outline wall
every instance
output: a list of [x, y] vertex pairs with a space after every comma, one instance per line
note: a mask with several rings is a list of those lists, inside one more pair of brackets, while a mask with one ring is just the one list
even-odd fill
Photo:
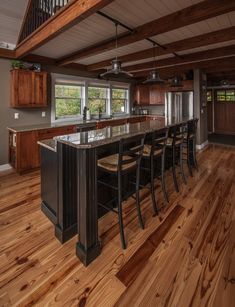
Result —
[[[29, 125], [36, 124], [49, 123], [51, 119], [50, 98], [50, 92], [48, 96], [49, 104], [47, 108], [33, 109], [14, 109], [10, 107], [10, 79], [11, 61], [6, 59], [0, 59], [0, 118], [0, 141], [1, 139], [0, 148], [0, 165], [8, 163], [8, 134], [7, 127], [12, 126], [12, 127], [16, 126]], [[65, 68], [61, 68], [52, 66], [46, 66], [42, 68], [49, 72], [59, 73], [71, 75], [77, 75], [89, 77], [94, 77], [94, 75], [83, 72], [78, 72], [77, 70]], [[14, 113], [19, 113], [19, 119], [14, 119]], [[42, 113], [44, 110], [46, 113], [46, 117], [42, 117]]]
[[199, 119], [198, 123], [197, 140], [197, 145], [201, 145], [208, 141], [207, 117], [207, 108], [203, 106], [202, 102], [207, 97], [203, 97], [202, 84], [203, 75], [201, 71], [195, 68], [194, 73], [194, 116], [198, 118]]

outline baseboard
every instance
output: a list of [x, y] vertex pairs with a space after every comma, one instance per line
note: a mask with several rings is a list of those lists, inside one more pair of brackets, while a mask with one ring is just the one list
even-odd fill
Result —
[[196, 145], [196, 149], [201, 150], [205, 148], [208, 144], [208, 140], [203, 143], [199, 145]]
[[4, 171], [12, 169], [12, 166], [9, 164], [2, 164], [4, 165], [0, 165], [0, 171]]

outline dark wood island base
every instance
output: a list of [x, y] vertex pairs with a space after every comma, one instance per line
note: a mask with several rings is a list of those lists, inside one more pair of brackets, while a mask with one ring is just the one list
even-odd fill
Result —
[[[185, 123], [192, 119], [184, 118], [179, 121], [172, 119], [171, 122], [165, 122], [164, 117], [157, 120], [112, 127], [73, 134], [59, 137], [51, 145], [52, 140], [45, 142], [40, 142], [42, 158], [41, 172], [42, 176], [42, 210], [55, 225], [55, 235], [60, 242], [64, 243], [78, 233], [78, 241], [76, 245], [76, 253], [81, 262], [86, 266], [98, 257], [101, 252], [101, 244], [98, 233], [98, 214], [97, 191], [97, 151], [106, 148], [111, 147], [119, 142], [121, 138], [130, 137], [143, 133], [150, 134], [155, 131], [181, 123]], [[54, 188], [54, 197], [51, 197], [51, 189]], [[51, 157], [44, 152], [51, 150]]]

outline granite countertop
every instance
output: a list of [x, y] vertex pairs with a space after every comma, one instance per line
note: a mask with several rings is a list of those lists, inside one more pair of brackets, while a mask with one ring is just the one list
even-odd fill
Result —
[[56, 149], [56, 140], [52, 139], [48, 139], [46, 140], [38, 141], [37, 143], [41, 146], [46, 148], [54, 152], [58, 151]]
[[87, 121], [81, 120], [60, 122], [54, 123], [37, 124], [33, 125], [18, 126], [12, 127], [7, 127], [7, 129], [13, 132], [22, 132], [39, 130], [46, 129], [61, 127], [64, 127], [74, 125], [78, 125], [76, 126], [83, 125], [90, 125], [94, 124], [94, 125], [100, 122], [106, 121], [110, 121], [114, 120], [132, 118], [146, 116], [159, 116], [157, 115], [124, 115], [126, 116], [121, 116], [110, 118], [103, 118], [99, 120], [98, 119], [94, 119]]
[[145, 133], [150, 133], [154, 131], [163, 129], [166, 127], [174, 126], [175, 124], [184, 123], [194, 118], [181, 118], [180, 120], [173, 118], [170, 119], [162, 117], [158, 117], [160, 118], [156, 120], [151, 120], [143, 122], [130, 124], [130, 123], [120, 126], [108, 127], [101, 129], [84, 132], [55, 137], [54, 139], [59, 142], [69, 145], [76, 148], [92, 148], [101, 146], [117, 142], [122, 138], [126, 137], [130, 137], [138, 135]]

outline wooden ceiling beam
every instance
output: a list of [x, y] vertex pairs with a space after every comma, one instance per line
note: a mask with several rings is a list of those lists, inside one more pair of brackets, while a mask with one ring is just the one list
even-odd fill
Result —
[[[135, 28], [133, 32], [126, 32], [118, 37], [118, 46], [120, 47], [163, 33], [185, 26], [210, 18], [235, 10], [235, 1], [227, 0], [223, 0], [223, 2], [220, 0], [206, 0], [199, 3], [186, 8], [168, 15], [152, 21], [140, 26]], [[115, 48], [115, 38], [110, 38], [112, 39], [88, 47], [73, 53], [62, 58], [58, 60], [59, 65], [65, 65], [80, 59], [95, 55], [111, 50]]]
[[6, 49], [4, 48], [0, 48], [0, 58], [15, 59], [16, 57], [15, 51], [13, 50]]
[[214, 58], [220, 58], [228, 56], [235, 55], [235, 45], [229, 45], [231, 46], [222, 47], [215, 49], [208, 50], [194, 53], [186, 54], [188, 55], [183, 55], [179, 58], [174, 57], [161, 60], [157, 61], [152, 61], [124, 67], [125, 71], [133, 72], [137, 71], [148, 70], [152, 70], [154, 66], [157, 70], [158, 68], [166, 66], [179, 65], [186, 63], [202, 61], [202, 60], [206, 60]]
[[[185, 39], [164, 45], [165, 49], [157, 47], [155, 49], [155, 55], [158, 56], [164, 55], [172, 53], [200, 47], [222, 42], [233, 40], [235, 36], [235, 26], [227, 28], [221, 30], [215, 31], [197, 36], [191, 38]], [[141, 60], [153, 57], [153, 47], [148, 49], [142, 50], [137, 52], [121, 56], [118, 57], [120, 61], [125, 62], [129, 62]], [[110, 66], [110, 63], [113, 58], [92, 64], [87, 66], [88, 71], [98, 70], [102, 68]]]
[[21, 58], [50, 40], [74, 25], [80, 22], [104, 7], [115, 0], [72, 0], [63, 8], [57, 12], [54, 16], [49, 19], [28, 37], [17, 46], [16, 51], [16, 57]]
[[[180, 72], [186, 71], [194, 69], [200, 69], [204, 70], [209, 73], [210, 72], [228, 71], [231, 70], [235, 69], [235, 56], [231, 56], [229, 57], [217, 59], [211, 59], [209, 60], [190, 63], [183, 64], [175, 66], [165, 67], [159, 68], [158, 70], [159, 74], [166, 73], [174, 75], [179, 73]], [[149, 71], [141, 71], [133, 73], [134, 77], [147, 77], [149, 73]]]

